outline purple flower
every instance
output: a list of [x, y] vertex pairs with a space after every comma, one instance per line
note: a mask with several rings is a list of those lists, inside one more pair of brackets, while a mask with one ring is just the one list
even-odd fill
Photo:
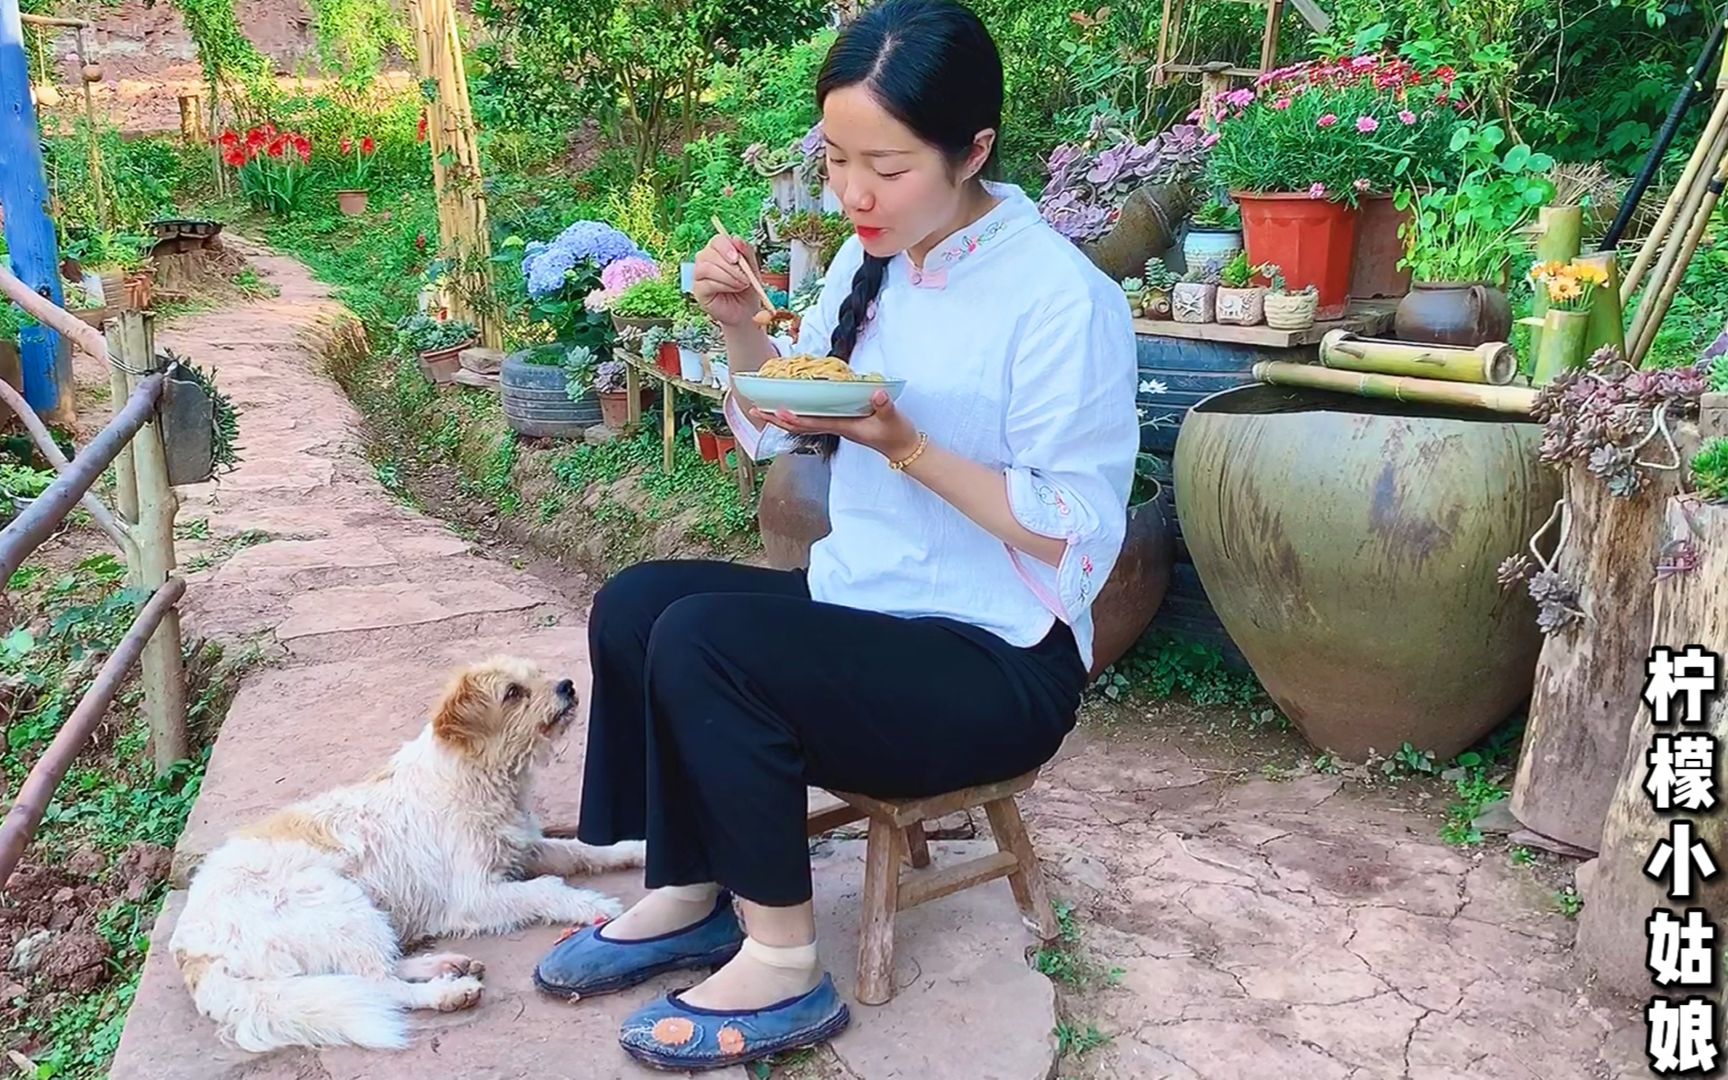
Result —
[[573, 223], [549, 243], [533, 242], [526, 246], [522, 267], [529, 295], [538, 299], [555, 293], [565, 285], [569, 273], [586, 261], [600, 271], [623, 258], [650, 259], [628, 236], [611, 226], [599, 221], [579, 220]]
[[1377, 119], [1368, 115], [1363, 115], [1358, 117], [1355, 127], [1361, 133], [1365, 134], [1374, 132], [1378, 129], [1379, 123]]
[[1310, 198], [1315, 199], [1323, 198], [1327, 192], [1324, 183], [1316, 182], [1311, 185], [1309, 192]]
[[1417, 120], [1416, 114], [1406, 108], [1398, 113], [1398, 118], [1402, 124], [1407, 126], [1415, 124]]
[[1338, 118], [1335, 114], [1327, 113], [1318, 118], [1316, 122], [1318, 127], [1323, 128], [1330, 128], [1338, 123]]

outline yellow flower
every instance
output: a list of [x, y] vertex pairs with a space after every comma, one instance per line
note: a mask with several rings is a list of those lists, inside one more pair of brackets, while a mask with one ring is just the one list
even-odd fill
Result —
[[1556, 281], [1551, 288], [1551, 298], [1558, 300], [1565, 301], [1579, 298], [1582, 294], [1582, 290], [1576, 280], [1566, 276]]

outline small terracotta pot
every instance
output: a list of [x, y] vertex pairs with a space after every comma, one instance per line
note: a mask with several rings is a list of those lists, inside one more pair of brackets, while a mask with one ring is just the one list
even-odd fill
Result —
[[460, 356], [461, 352], [474, 346], [478, 341], [472, 339], [450, 348], [421, 353], [419, 357], [419, 365], [423, 373], [432, 382], [441, 384], [453, 382], [455, 374], [460, 370]]
[[[603, 426], [615, 431], [624, 432], [630, 430], [628, 391], [620, 391], [608, 393], [596, 393], [599, 400]], [[639, 413], [644, 413], [654, 404], [656, 397], [654, 390], [646, 385], [638, 388]]]
[[764, 270], [761, 274], [762, 283], [768, 288], [785, 292], [789, 292], [790, 286], [790, 271], [773, 272]]
[[1217, 285], [1209, 283], [1181, 282], [1174, 286], [1172, 297], [1172, 317], [1176, 322], [1197, 323], [1206, 323], [1214, 321]]
[[153, 297], [153, 280], [154, 270], [144, 269], [136, 272], [125, 279], [123, 286], [126, 307], [132, 310], [146, 310], [150, 308]]
[[1318, 294], [1310, 292], [1294, 294], [1268, 294], [1264, 301], [1264, 317], [1267, 325], [1275, 329], [1286, 330], [1301, 330], [1313, 325], [1318, 305]]
[[695, 441], [698, 452], [702, 460], [711, 462], [719, 460], [719, 453], [716, 433], [712, 429], [698, 428], [695, 433]]
[[1268, 291], [1265, 287], [1232, 288], [1220, 286], [1217, 291], [1215, 302], [1216, 321], [1221, 324], [1249, 326], [1256, 325], [1263, 321], [1265, 301]]
[[661, 342], [657, 349], [655, 357], [655, 365], [657, 369], [671, 376], [676, 377], [680, 376], [680, 358], [678, 346], [675, 342]]
[[344, 190], [336, 192], [336, 196], [340, 212], [347, 216], [358, 216], [365, 213], [369, 202], [369, 193], [364, 190]]
[[723, 468], [728, 468], [730, 464], [727, 459], [728, 455], [737, 448], [736, 438], [729, 433], [722, 433], [716, 432], [714, 436], [716, 456], [714, 460]]

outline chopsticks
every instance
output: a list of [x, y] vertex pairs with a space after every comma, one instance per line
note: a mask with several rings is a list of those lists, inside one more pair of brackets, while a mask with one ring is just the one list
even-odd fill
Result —
[[[771, 315], [778, 315], [779, 311], [773, 304], [765, 288], [747, 259], [740, 259], [740, 264], [759, 297], [766, 311]], [[719, 235], [732, 243], [736, 242], [716, 214], [711, 220]]]

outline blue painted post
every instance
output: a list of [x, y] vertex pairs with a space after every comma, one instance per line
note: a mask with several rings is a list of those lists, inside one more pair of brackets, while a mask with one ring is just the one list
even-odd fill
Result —
[[[4, 230], [12, 270], [22, 281], [58, 305], [63, 305], [55, 230], [47, 212], [48, 198], [38, 128], [30, 95], [29, 70], [18, 0], [0, 0], [0, 209], [4, 214]], [[37, 324], [22, 331], [20, 338], [25, 398], [38, 413], [46, 415], [69, 414], [71, 386], [70, 357], [57, 333]]]

